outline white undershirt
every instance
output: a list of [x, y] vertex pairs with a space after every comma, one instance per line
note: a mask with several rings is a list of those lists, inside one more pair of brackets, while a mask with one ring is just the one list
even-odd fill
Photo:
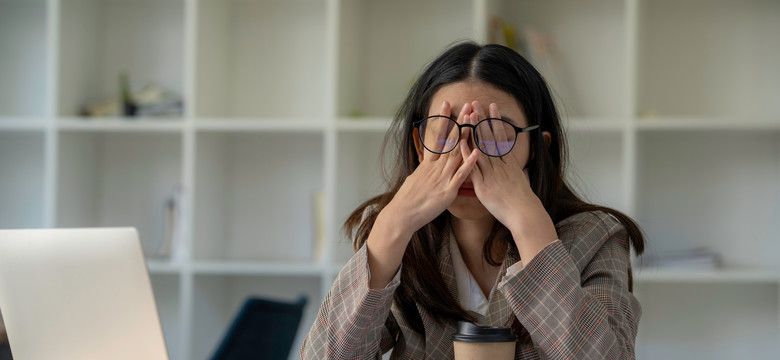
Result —
[[[450, 235], [450, 255], [452, 258], [452, 266], [455, 272], [455, 280], [458, 286], [458, 301], [465, 311], [470, 311], [485, 316], [488, 308], [488, 300], [474, 277], [464, 261], [459, 248], [454, 236]], [[523, 269], [523, 262], [519, 261], [506, 269], [506, 276], [514, 274]], [[496, 288], [489, 289], [491, 297]]]
[[[449, 247], [450, 245], [450, 252], [457, 284], [459, 302], [464, 309], [484, 316], [487, 312], [489, 303], [478, 283], [466, 266], [454, 236], [450, 236]], [[507, 275], [515, 273], [522, 269], [522, 262], [518, 262], [507, 268]], [[491, 297], [495, 289], [493, 287], [490, 292]]]
[[[484, 316], [488, 308], [488, 300], [485, 296], [476, 280], [470, 272], [465, 264], [454, 236], [450, 236], [449, 246], [458, 290], [458, 299], [460, 304], [465, 310], [474, 312]], [[494, 290], [496, 289], [492, 289], [490, 295]]]

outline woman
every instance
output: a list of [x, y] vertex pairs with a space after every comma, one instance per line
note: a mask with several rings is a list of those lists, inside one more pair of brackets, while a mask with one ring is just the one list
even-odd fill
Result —
[[525, 59], [511, 49], [497, 45], [480, 46], [469, 42], [454, 45], [431, 63], [416, 82], [396, 116], [388, 137], [397, 139], [400, 151], [389, 191], [362, 204], [346, 221], [345, 230], [354, 235], [355, 254], [334, 282], [303, 345], [300, 357], [344, 359], [375, 358], [392, 349], [392, 358], [453, 359], [452, 337], [458, 321], [513, 328], [517, 336], [516, 359], [558, 358], [575, 359], [592, 358], [635, 359], [634, 343], [642, 307], [632, 293], [630, 246], [639, 256], [645, 247], [642, 233], [632, 220], [616, 210], [589, 204], [577, 197], [563, 179], [566, 144], [555, 106], [543, 78]]

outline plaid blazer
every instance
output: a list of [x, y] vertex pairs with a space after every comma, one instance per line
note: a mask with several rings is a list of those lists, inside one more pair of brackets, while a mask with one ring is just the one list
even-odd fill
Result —
[[[510, 327], [515, 317], [530, 334], [531, 342], [517, 343], [515, 359], [634, 359], [636, 334], [641, 311], [641, 305], [629, 290], [630, 269], [630, 253], [627, 231], [615, 218], [601, 211], [576, 214], [555, 224], [559, 239], [546, 246], [518, 272], [506, 276], [506, 268], [520, 260], [507, 255], [501, 267], [494, 292], [489, 299], [488, 311], [479, 324]], [[400, 283], [400, 270], [385, 289], [369, 289], [366, 251], [365, 246], [356, 253], [342, 270], [322, 303], [318, 316], [303, 343], [300, 355], [302, 359], [377, 359], [393, 348], [392, 359], [454, 359], [451, 335], [456, 331], [456, 321], [439, 324], [435, 323], [424, 308], [417, 307], [425, 329], [423, 336], [414, 332], [392, 298]], [[439, 253], [440, 271], [453, 297], [458, 299], [455, 276], [448, 246], [442, 246]]]

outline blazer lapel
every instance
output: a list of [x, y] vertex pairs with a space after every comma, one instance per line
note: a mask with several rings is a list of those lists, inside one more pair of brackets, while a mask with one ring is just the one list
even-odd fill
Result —
[[[514, 316], [508, 304], [504, 295], [500, 291], [494, 290], [488, 302], [488, 309], [485, 315], [483, 325], [491, 326], [508, 327], [512, 324]], [[519, 258], [507, 251], [499, 271], [499, 275], [492, 289], [497, 289], [498, 284], [502, 281], [506, 273], [507, 268], [519, 261]]]
[[[459, 299], [457, 287], [457, 282], [450, 250], [449, 247], [449, 238], [447, 238], [442, 240], [442, 244], [439, 250], [438, 256], [439, 262], [439, 271], [450, 294], [455, 300]], [[452, 236], [451, 232], [446, 236]]]
[[[425, 326], [425, 340], [426, 358], [433, 359], [454, 358], [454, 349], [451, 337], [456, 330], [455, 323], [448, 321], [440, 324], [435, 322], [427, 311], [419, 305], [417, 305], [418, 310]], [[439, 262], [439, 271], [450, 294], [454, 299], [458, 299], [457, 281], [456, 279], [449, 246], [449, 238], [444, 238], [438, 254]], [[447, 236], [452, 236], [450, 232]]]

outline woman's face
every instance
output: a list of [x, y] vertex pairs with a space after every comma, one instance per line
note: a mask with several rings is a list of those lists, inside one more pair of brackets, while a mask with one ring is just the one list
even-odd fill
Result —
[[[517, 101], [509, 94], [487, 83], [480, 81], [463, 81], [442, 86], [434, 95], [427, 115], [439, 115], [442, 101], [449, 101], [452, 110], [450, 114], [445, 114], [456, 118], [465, 104], [478, 101], [487, 116], [489, 104], [493, 103], [497, 104], [501, 117], [519, 127], [527, 127], [528, 123], [524, 113]], [[455, 217], [462, 220], [471, 220], [492, 219], [493, 217], [477, 198], [473, 190], [471, 175], [461, 187], [457, 197], [447, 210]], [[518, 133], [515, 145], [511, 152], [520, 159], [520, 163], [525, 167], [529, 159], [530, 143], [529, 133]], [[474, 148], [471, 129], [463, 128], [461, 135], [461, 141], [468, 139], [470, 149]], [[427, 151], [416, 140], [418, 159], [422, 161], [423, 151]]]

